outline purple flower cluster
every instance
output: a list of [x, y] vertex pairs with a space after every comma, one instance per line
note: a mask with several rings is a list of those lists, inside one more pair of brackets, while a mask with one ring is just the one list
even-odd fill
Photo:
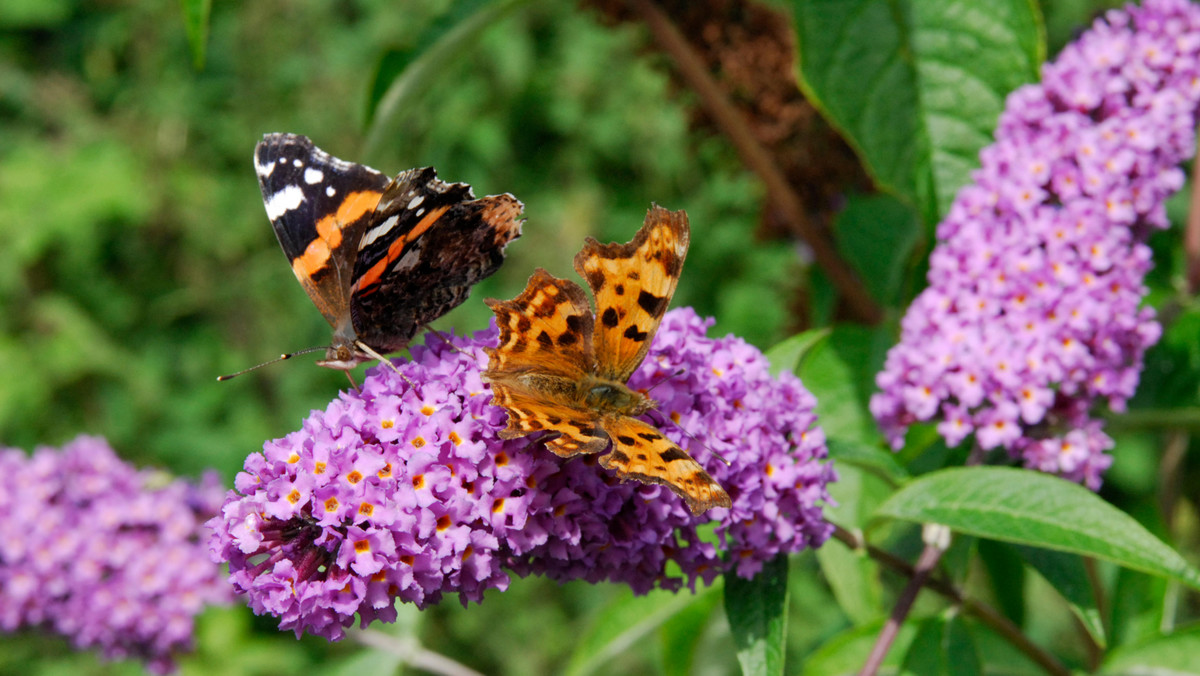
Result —
[[80, 437], [58, 450], [42, 447], [29, 456], [17, 449], [0, 449], [0, 538], [0, 627], [8, 631], [24, 628], [46, 628], [68, 637], [81, 649], [99, 648], [107, 659], [134, 657], [145, 660], [152, 673], [167, 673], [174, 668], [173, 656], [191, 648], [194, 619], [207, 605], [229, 603], [233, 596], [218, 567], [208, 559], [202, 523], [219, 512], [224, 491], [214, 473], [197, 485], [164, 479], [161, 474], [137, 470], [121, 461], [102, 438]]
[[1043, 69], [1043, 84], [1023, 87], [1010, 95], [993, 144], [984, 150], [972, 184], [962, 190], [938, 230], [939, 243], [930, 258], [929, 287], [913, 302], [902, 323], [902, 340], [889, 354], [870, 408], [894, 447], [900, 447], [910, 423], [935, 420], [945, 441], [954, 446], [972, 434], [981, 449], [1003, 448], [1030, 467], [1097, 487], [1112, 458], [1104, 452], [1113, 444], [1092, 412], [1102, 402], [1119, 412], [1136, 389], [1145, 351], [1161, 334], [1152, 309], [1137, 307], [1146, 291], [1142, 281], [1152, 262], [1146, 240], [1152, 229], [1168, 227], [1163, 201], [1185, 181], [1179, 165], [1194, 153], [1197, 105], [1200, 101], [1200, 8], [1184, 0], [1147, 0], [1143, 7], [1110, 12]]
[[[638, 593], [710, 580], [731, 567], [748, 578], [774, 555], [820, 545], [832, 531], [820, 514], [833, 473], [813, 411], [815, 401], [794, 376], [771, 377], [762, 354], [738, 338], [705, 338], [708, 324], [689, 309], [668, 312], [647, 359], [631, 381], [633, 387], [650, 387], [661, 403], [649, 419], [693, 454], [730, 493], [734, 505], [696, 518], [676, 495], [659, 486], [618, 482], [590, 456], [561, 460], [536, 439], [499, 440], [508, 413], [491, 404], [491, 390], [480, 378], [488, 360], [482, 348], [496, 344], [495, 328], [464, 338], [434, 338], [412, 349], [412, 360], [397, 367], [415, 387], [383, 366], [371, 369], [360, 392], [344, 392], [324, 411], [315, 411], [294, 434], [265, 444], [263, 453], [250, 456], [214, 526], [213, 555], [230, 563], [231, 579], [256, 612], [280, 616], [282, 627], [338, 639], [358, 615], [362, 623], [394, 619], [396, 598], [424, 607], [455, 591], [463, 603], [480, 600], [487, 589], [506, 589], [510, 571], [568, 579], [625, 582]], [[711, 536], [702, 537], [698, 528], [714, 517]], [[672, 577], [667, 563], [674, 563], [682, 577]]]

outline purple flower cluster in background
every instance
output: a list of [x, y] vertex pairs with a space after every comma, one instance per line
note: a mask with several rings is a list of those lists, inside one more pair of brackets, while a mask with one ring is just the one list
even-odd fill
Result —
[[1163, 201], [1185, 181], [1179, 165], [1194, 153], [1197, 104], [1200, 100], [1200, 8], [1185, 0], [1147, 0], [1143, 7], [1110, 12], [1043, 69], [1043, 83], [1020, 88], [1010, 96], [996, 132], [996, 142], [984, 150], [972, 184], [962, 190], [938, 230], [939, 243], [930, 257], [929, 286], [913, 303], [902, 322], [902, 340], [889, 354], [870, 408], [894, 447], [899, 448], [910, 423], [935, 420], [946, 442], [954, 446], [972, 434], [981, 449], [1003, 448], [1029, 467], [1058, 474], [1097, 489], [1112, 458], [1104, 452], [1113, 444], [1092, 412], [1101, 401], [1120, 412], [1136, 389], [1145, 351], [1161, 334], [1152, 309], [1137, 307], [1146, 291], [1142, 281], [1152, 262], [1146, 240], [1153, 229], [1168, 227]]
[[17, 449], [0, 449], [0, 553], [0, 626], [7, 631], [29, 628], [46, 628], [70, 638], [79, 649], [99, 648], [107, 659], [141, 658], [155, 674], [173, 670], [173, 656], [191, 649], [194, 619], [207, 605], [229, 603], [233, 595], [219, 568], [208, 558], [203, 523], [219, 512], [225, 490], [213, 473], [196, 486], [181, 480], [166, 481], [160, 473], [137, 470], [119, 459], [103, 439], [81, 436], [59, 450], [42, 447], [29, 456]]
[[[412, 361], [398, 365], [414, 389], [387, 368], [374, 367], [360, 392], [344, 392], [324, 411], [314, 412], [296, 433], [266, 444], [263, 453], [250, 456], [214, 527], [213, 554], [230, 563], [231, 579], [256, 612], [280, 616], [282, 627], [338, 639], [358, 614], [362, 623], [394, 619], [396, 598], [424, 607], [455, 591], [463, 603], [480, 600], [487, 589], [506, 589], [510, 572], [546, 575], [558, 580], [623, 581], [639, 592], [711, 580], [731, 567], [747, 578], [775, 555], [820, 545], [832, 531], [820, 514], [833, 473], [813, 410], [815, 401], [794, 376], [771, 377], [762, 353], [737, 338], [705, 338], [708, 323], [686, 308], [668, 313], [646, 360], [629, 384], [649, 388], [661, 404], [649, 419], [691, 452], [730, 493], [734, 506], [694, 517], [678, 497], [660, 486], [618, 482], [590, 456], [561, 460], [534, 438], [498, 439], [508, 417], [479, 376], [488, 363], [482, 347], [496, 344], [495, 328], [468, 338], [429, 338], [429, 345], [412, 348]], [[697, 528], [714, 519], [711, 535], [703, 538]], [[674, 562], [681, 577], [670, 577], [668, 563]]]

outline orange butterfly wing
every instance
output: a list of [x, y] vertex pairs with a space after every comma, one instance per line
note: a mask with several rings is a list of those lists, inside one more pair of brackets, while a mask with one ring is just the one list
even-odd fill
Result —
[[643, 226], [632, 241], [625, 244], [601, 244], [590, 237], [574, 260], [575, 270], [587, 280], [597, 301], [594, 343], [598, 376], [625, 383], [643, 360], [675, 291], [689, 245], [690, 233], [686, 214], [683, 210], [672, 212], [655, 205], [648, 212]]
[[499, 436], [507, 439], [539, 431], [559, 432], [559, 436], [545, 442], [554, 453], [566, 457], [582, 453], [600, 453], [612, 442], [612, 451], [600, 457], [601, 465], [623, 479], [664, 485], [681, 497], [696, 515], [715, 506], [731, 507], [730, 497], [699, 463], [652, 426], [634, 417], [653, 405], [642, 394], [627, 389], [627, 380], [643, 361], [673, 295], [686, 254], [690, 236], [686, 214], [654, 206], [631, 243], [602, 245], [590, 237], [574, 261], [576, 270], [588, 281], [596, 298], [597, 312], [594, 319], [584, 291], [577, 284], [555, 278], [539, 268], [521, 295], [510, 301], [486, 300], [496, 314], [500, 333], [499, 347], [489, 350], [489, 367], [483, 377], [492, 384], [495, 403], [509, 409], [509, 425]]
[[512, 438], [540, 431], [558, 431], [562, 436], [545, 442], [553, 451], [564, 456], [603, 451], [609, 440], [598, 424], [598, 414], [585, 408], [578, 393], [580, 383], [594, 371], [591, 340], [593, 319], [585, 292], [575, 283], [555, 277], [538, 268], [522, 293], [510, 301], [485, 300], [495, 313], [500, 333], [498, 347], [487, 349], [490, 364], [482, 377], [492, 385], [495, 404], [503, 406], [509, 411], [509, 426], [499, 434], [503, 438]]
[[634, 479], [642, 482], [665, 485], [684, 500], [693, 514], [699, 514], [713, 507], [730, 507], [732, 503], [728, 494], [691, 456], [649, 424], [629, 416], [613, 415], [602, 418], [602, 425], [613, 441], [613, 451], [600, 457], [600, 464], [616, 473], [621, 480]]

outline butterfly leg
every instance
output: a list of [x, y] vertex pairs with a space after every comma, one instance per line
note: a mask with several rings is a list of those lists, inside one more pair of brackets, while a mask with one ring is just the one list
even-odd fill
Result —
[[364, 353], [375, 359], [381, 363], [386, 365], [390, 368], [413, 389], [418, 389], [416, 384], [408, 378], [388, 359], [361, 341], [357, 341], [355, 346]]

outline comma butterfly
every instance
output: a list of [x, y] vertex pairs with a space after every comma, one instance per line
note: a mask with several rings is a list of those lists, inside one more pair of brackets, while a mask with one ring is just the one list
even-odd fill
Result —
[[690, 236], [686, 213], [653, 206], [635, 237], [630, 243], [603, 245], [590, 237], [574, 260], [575, 270], [589, 282], [598, 308], [594, 317], [584, 290], [574, 282], [554, 277], [538, 268], [521, 294], [511, 301], [485, 300], [495, 313], [500, 331], [499, 347], [488, 350], [490, 361], [484, 377], [492, 386], [496, 403], [508, 409], [509, 421], [500, 438], [513, 438], [541, 431], [559, 433], [545, 442], [549, 449], [563, 457], [604, 451], [612, 441], [612, 451], [600, 457], [600, 464], [620, 478], [665, 485], [684, 499], [695, 515], [715, 506], [731, 507], [730, 496], [690, 455], [650, 425], [636, 417], [656, 407], [653, 399], [626, 386], [629, 378], [644, 359], [676, 287], [687, 252]]

